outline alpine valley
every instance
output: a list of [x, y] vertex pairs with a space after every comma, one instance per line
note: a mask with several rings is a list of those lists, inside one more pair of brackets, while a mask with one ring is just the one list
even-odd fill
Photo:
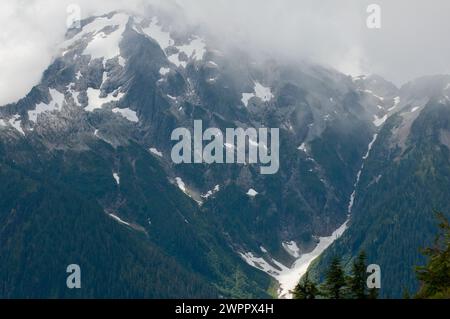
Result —
[[[331, 256], [340, 255], [348, 267], [360, 251], [366, 251], [370, 263], [380, 264], [382, 271], [381, 297], [400, 297], [404, 289], [418, 290], [413, 266], [425, 263], [418, 249], [432, 244], [436, 229], [434, 210], [450, 213], [450, 76], [444, 75], [419, 78], [399, 88], [377, 75], [352, 77], [313, 63], [286, 63], [271, 59], [253, 59], [245, 47], [223, 50], [217, 36], [197, 26], [179, 28], [181, 18], [153, 10], [140, 15], [115, 12], [82, 20], [80, 28], [70, 29], [51, 64], [45, 71], [39, 84], [18, 102], [0, 107], [0, 298], [286, 298], [308, 268], [320, 279]], [[225, 128], [280, 128], [280, 168], [276, 175], [260, 175], [260, 165], [240, 164], [173, 164], [170, 154], [174, 143], [169, 136], [178, 127], [193, 129], [195, 120], [202, 120], [204, 127]], [[78, 263], [82, 274], [82, 289], [66, 289], [66, 267]]]

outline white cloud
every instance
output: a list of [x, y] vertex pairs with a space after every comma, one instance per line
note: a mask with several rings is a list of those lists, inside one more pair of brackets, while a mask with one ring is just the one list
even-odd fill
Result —
[[[397, 83], [401, 83], [418, 76], [439, 73], [450, 73], [450, 43], [447, 39], [450, 21], [447, 16], [450, 6], [449, 0], [436, 0], [432, 2], [421, 0], [378, 0], [382, 10], [382, 27], [379, 31], [366, 29], [367, 6], [373, 0], [347, 0], [343, 1], [327, 0], [172, 0], [184, 9], [190, 21], [204, 25], [226, 45], [237, 44], [251, 52], [269, 54], [276, 57], [295, 61], [307, 59], [334, 67], [346, 73], [378, 73]], [[66, 9], [69, 4], [79, 3], [83, 17], [122, 9], [142, 12], [142, 6], [149, 3], [174, 8], [167, 0], [77, 0], [1, 0], [0, 8], [0, 105], [15, 101], [26, 94], [39, 80], [46, 67], [50, 64], [58, 43], [63, 40], [67, 17]]]

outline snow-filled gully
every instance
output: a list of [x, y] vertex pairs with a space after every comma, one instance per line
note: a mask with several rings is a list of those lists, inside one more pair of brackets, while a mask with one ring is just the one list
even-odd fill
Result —
[[[241, 257], [250, 265], [268, 274], [278, 281], [279, 285], [278, 293], [278, 297], [284, 299], [289, 299], [293, 297], [291, 292], [295, 287], [300, 279], [307, 271], [312, 262], [322, 254], [327, 248], [344, 234], [347, 229], [353, 209], [354, 202], [356, 197], [356, 191], [360, 181], [361, 175], [364, 169], [365, 161], [369, 158], [372, 148], [378, 137], [376, 133], [368, 146], [367, 152], [363, 158], [363, 162], [360, 169], [357, 174], [353, 191], [350, 197], [347, 211], [348, 215], [347, 221], [336, 230], [328, 237], [322, 237], [318, 238], [319, 241], [314, 250], [308, 253], [300, 255], [290, 268], [275, 260], [268, 257], [259, 257], [251, 252], [244, 253], [240, 253]], [[270, 259], [270, 263], [266, 261]]]

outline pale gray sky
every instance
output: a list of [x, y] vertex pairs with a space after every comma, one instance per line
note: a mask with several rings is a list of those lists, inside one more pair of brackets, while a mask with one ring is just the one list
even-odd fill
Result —
[[[334, 67], [345, 73], [377, 73], [399, 85], [412, 79], [424, 75], [450, 73], [450, 20], [448, 16], [450, 1], [444, 0], [276, 0], [173, 0], [183, 7], [190, 22], [202, 24], [226, 44], [238, 44], [252, 52], [266, 52], [277, 57], [294, 61], [307, 59]], [[68, 4], [79, 3], [83, 17], [119, 9], [139, 10], [143, 4], [154, 3], [168, 7], [166, 0], [0, 0], [0, 105], [15, 101], [26, 94], [39, 80], [46, 67], [50, 64], [57, 45], [63, 40], [67, 15], [66, 11]], [[382, 11], [382, 29], [370, 30], [366, 27], [367, 7], [371, 3], [380, 4]]]

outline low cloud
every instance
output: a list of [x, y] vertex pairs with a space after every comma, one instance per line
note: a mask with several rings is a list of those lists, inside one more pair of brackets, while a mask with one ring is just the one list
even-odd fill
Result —
[[117, 10], [140, 11], [143, 6], [150, 4], [172, 10], [177, 7], [182, 8], [190, 22], [203, 25], [226, 45], [237, 45], [252, 53], [264, 54], [292, 61], [308, 60], [330, 66], [348, 74], [377, 73], [398, 84], [423, 75], [443, 73], [450, 73], [450, 43], [448, 39], [450, 20], [447, 16], [450, 4], [447, 0], [436, 0], [432, 2], [421, 0], [379, 0], [375, 2], [382, 7], [382, 29], [369, 31], [366, 26], [366, 7], [375, 1], [363, 0], [267, 0], [174, 0], [170, 2], [166, 0], [102, 0], [98, 1], [86, 0], [1, 0], [0, 8], [0, 105], [15, 101], [26, 94], [39, 81], [43, 71], [51, 62], [58, 44], [63, 40], [67, 17], [67, 5], [74, 3], [80, 5], [83, 17]]

